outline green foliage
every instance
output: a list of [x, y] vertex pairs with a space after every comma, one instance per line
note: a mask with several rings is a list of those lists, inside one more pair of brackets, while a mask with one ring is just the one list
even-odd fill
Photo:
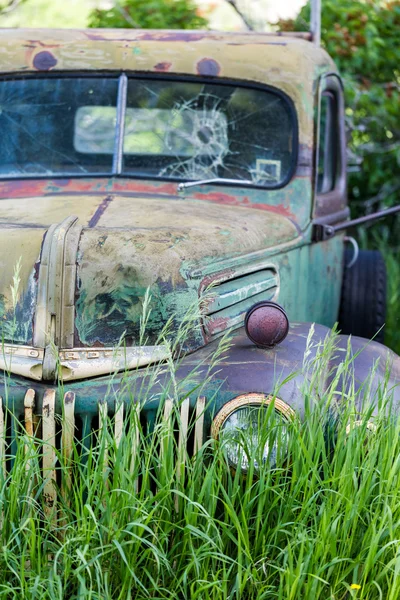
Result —
[[[353, 206], [353, 213], [364, 213], [400, 202], [400, 176], [400, 50], [399, 39], [400, 17], [400, 0], [378, 2], [374, 0], [324, 0], [322, 12], [322, 44], [338, 65], [344, 80], [347, 106], [346, 114], [349, 131], [350, 168], [349, 193]], [[301, 11], [295, 21], [283, 21], [279, 24], [283, 30], [309, 30], [310, 8], [308, 4]], [[389, 224], [392, 244], [398, 236], [400, 228], [392, 218]], [[359, 163], [361, 168], [357, 169], [353, 163]]]
[[193, 0], [118, 0], [111, 9], [95, 9], [90, 13], [88, 27], [133, 28], [176, 29], [194, 29], [205, 28], [208, 22], [198, 13], [198, 9]]

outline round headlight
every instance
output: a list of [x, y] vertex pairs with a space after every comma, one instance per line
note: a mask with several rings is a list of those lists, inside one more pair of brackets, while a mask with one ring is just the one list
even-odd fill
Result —
[[267, 462], [271, 467], [275, 467], [280, 458], [286, 455], [288, 443], [288, 426], [295, 414], [291, 407], [278, 398], [257, 394], [248, 394], [236, 398], [225, 405], [215, 417], [212, 427], [212, 436], [221, 442], [229, 463], [234, 469], [239, 467], [244, 471], [248, 471], [251, 462], [257, 470]]

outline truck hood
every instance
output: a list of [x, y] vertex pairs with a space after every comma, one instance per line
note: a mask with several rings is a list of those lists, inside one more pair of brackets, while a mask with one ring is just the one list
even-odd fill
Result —
[[[170, 322], [170, 334], [176, 332], [189, 308], [197, 303], [201, 293], [210, 283], [225, 284], [223, 299], [212, 300], [198, 317], [198, 327], [193, 327], [187, 343], [187, 350], [197, 349], [229, 325], [239, 326], [243, 320], [243, 313], [232, 322], [226, 317], [229, 306], [243, 300], [240, 283], [228, 284], [231, 280], [243, 275], [252, 276], [246, 283], [255, 298], [262, 291], [267, 279], [276, 290], [278, 273], [261, 265], [262, 251], [295, 241], [299, 234], [295, 225], [288, 217], [273, 211], [215, 204], [191, 198], [91, 194], [86, 196], [77, 194], [0, 200], [0, 313], [4, 338], [7, 343], [40, 350], [52, 345], [61, 351], [68, 350], [111, 348], [123, 339], [126, 346], [137, 347], [140, 341], [140, 323], [146, 296], [149, 300], [149, 316], [146, 331], [146, 345], [156, 345], [165, 323]], [[218, 313], [214, 329], [207, 326], [207, 319]]]

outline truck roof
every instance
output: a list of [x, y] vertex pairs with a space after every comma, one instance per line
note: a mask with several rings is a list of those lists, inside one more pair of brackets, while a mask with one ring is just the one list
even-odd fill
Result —
[[184, 31], [174, 30], [96, 29], [77, 30], [59, 29], [0, 29], [1, 40], [0, 53], [0, 72], [93, 69], [169, 72], [232, 78], [271, 83], [271, 78], [279, 78], [279, 71], [302, 83], [321, 69], [334, 68], [333, 62], [325, 51], [302, 38], [251, 32]]

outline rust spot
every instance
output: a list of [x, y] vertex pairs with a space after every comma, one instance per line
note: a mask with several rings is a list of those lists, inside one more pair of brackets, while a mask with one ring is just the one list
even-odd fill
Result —
[[17, 198], [37, 196], [42, 196], [62, 194], [94, 194], [115, 193], [122, 194], [139, 193], [148, 194], [154, 197], [154, 194], [161, 195], [166, 195], [177, 198], [176, 183], [167, 183], [147, 184], [133, 180], [112, 180], [111, 183], [109, 178], [101, 179], [82, 179], [77, 179], [20, 180], [10, 181], [0, 181], [0, 199], [13, 197]]
[[206, 333], [206, 337], [212, 336], [216, 334], [226, 330], [229, 326], [230, 322], [229, 318], [225, 317], [211, 317], [207, 322], [205, 326]]
[[113, 196], [108, 196], [103, 199], [101, 203], [96, 210], [94, 214], [89, 221], [88, 226], [91, 228], [96, 226], [101, 217], [104, 213], [108, 206], [111, 202], [113, 200]]
[[48, 493], [44, 493], [43, 496], [45, 504], [50, 508], [52, 508], [54, 505], [54, 498]]
[[[285, 46], [288, 44], [285, 42], [278, 42], [268, 41], [260, 42], [262, 41], [257, 41], [252, 43], [252, 45], [270, 45]], [[247, 45], [249, 44], [244, 44], [241, 42], [228, 42], [227, 45], [232, 46], [236, 46]]]
[[49, 43], [47, 43], [44, 41], [39, 39], [35, 39], [33, 40], [26, 40], [30, 43], [36, 46], [44, 47], [45, 48], [49, 47], [52, 48], [56, 48], [61, 46], [61, 44], [57, 44], [53, 42]]
[[157, 71], [161, 72], [165, 72], [169, 71], [172, 65], [172, 63], [170, 62], [161, 62], [154, 65], [154, 69]]
[[[142, 40], [148, 41], [152, 40], [159, 41], [197, 41], [206, 38], [206, 34], [202, 32], [178, 31], [164, 31], [160, 30], [140, 32], [133, 31], [131, 37], [126, 37], [120, 36], [116, 33], [112, 36], [107, 36], [102, 34], [98, 31], [95, 33], [87, 29], [84, 34], [89, 40], [111, 42], [126, 42], [129, 44]], [[126, 29], [123, 33], [126, 34]]]
[[238, 197], [220, 192], [212, 192], [207, 194], [201, 193], [194, 193], [193, 198], [200, 200], [224, 205], [237, 206], [242, 206], [248, 208], [253, 208], [270, 212], [284, 216], [295, 221], [295, 217], [288, 208], [282, 205], [276, 205], [274, 206], [261, 203], [256, 203], [252, 202], [251, 203], [247, 196], [242, 199], [238, 198]]
[[69, 391], [65, 394], [64, 400], [65, 404], [69, 404], [73, 403], [74, 399], [75, 399], [75, 395], [73, 392]]
[[199, 288], [199, 294], [201, 295], [204, 291], [207, 288], [211, 285], [215, 283], [220, 283], [227, 280], [234, 278], [236, 274], [233, 269], [225, 269], [225, 270], [205, 276], [202, 281]]
[[169, 32], [155, 31], [150, 33], [151, 32], [140, 33], [136, 38], [143, 40], [170, 41], [190, 41], [188, 42], [198, 41], [207, 38], [205, 34], [201, 32], [195, 32], [171, 31]]
[[57, 63], [57, 60], [50, 51], [41, 51], [34, 56], [33, 62], [33, 66], [38, 70], [44, 71], [48, 71], [55, 67]]
[[213, 76], [217, 76], [220, 74], [221, 68], [219, 64], [215, 59], [207, 58], [202, 58], [197, 64], [197, 71], [200, 75]]

